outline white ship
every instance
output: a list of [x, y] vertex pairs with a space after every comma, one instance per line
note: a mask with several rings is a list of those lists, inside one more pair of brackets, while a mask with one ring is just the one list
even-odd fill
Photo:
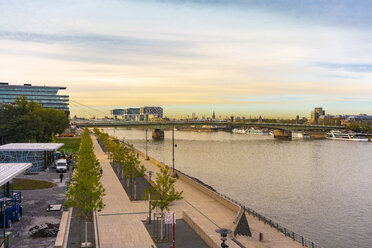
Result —
[[246, 132], [247, 134], [262, 135], [268, 135], [268, 132], [265, 130], [259, 129], [255, 129], [251, 128], [253, 129], [247, 129]]
[[344, 133], [340, 131], [332, 131], [328, 133], [327, 133], [325, 137], [326, 139], [335, 140], [355, 141], [360, 142], [367, 142], [369, 141], [368, 138], [361, 136], [363, 135], [357, 134], [352, 132]]
[[246, 130], [242, 129], [234, 128], [232, 131], [232, 133], [245, 134], [246, 134]]

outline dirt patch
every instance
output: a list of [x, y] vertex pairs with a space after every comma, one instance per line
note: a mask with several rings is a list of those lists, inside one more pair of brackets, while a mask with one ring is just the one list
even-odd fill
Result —
[[35, 238], [54, 237], [56, 237], [58, 232], [59, 224], [48, 223], [44, 223], [46, 224], [37, 225], [33, 227], [29, 230], [29, 233], [30, 237]]

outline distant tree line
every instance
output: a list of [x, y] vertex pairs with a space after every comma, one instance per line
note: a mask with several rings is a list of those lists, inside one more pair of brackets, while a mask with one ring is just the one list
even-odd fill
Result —
[[365, 133], [371, 132], [372, 129], [368, 123], [364, 123], [363, 125], [358, 124], [360, 123], [354, 122], [356, 123], [352, 123], [346, 126], [346, 131], [362, 132]]
[[62, 110], [58, 110], [51, 108], [43, 108], [40, 104], [33, 101], [28, 101], [25, 96], [20, 96], [15, 99], [15, 104], [3, 104], [0, 108], [0, 128], [5, 135], [6, 133], [9, 142], [51, 142], [53, 134], [62, 133], [69, 127], [69, 121], [66, 113]]

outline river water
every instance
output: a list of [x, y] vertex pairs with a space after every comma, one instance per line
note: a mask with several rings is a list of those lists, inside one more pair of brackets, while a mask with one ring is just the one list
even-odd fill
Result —
[[[363, 248], [372, 248], [372, 142], [353, 142], [326, 140], [296, 141], [276, 140], [271, 136], [248, 135], [223, 132], [199, 132], [175, 131], [175, 168], [180, 170], [187, 174], [198, 178], [213, 187], [218, 191], [229, 196], [245, 205], [319, 244], [324, 247], [350, 248], [354, 247]], [[148, 154], [161, 162], [172, 166], [172, 150], [171, 131], [165, 131], [165, 141], [153, 141], [149, 130], [148, 135]], [[106, 132], [119, 138], [125, 138], [140, 150], [145, 151], [145, 131], [120, 128], [107, 128]]]

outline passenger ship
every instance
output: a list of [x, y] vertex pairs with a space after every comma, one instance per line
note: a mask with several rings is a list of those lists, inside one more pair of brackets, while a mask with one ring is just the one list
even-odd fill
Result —
[[346, 133], [344, 133], [340, 131], [332, 131], [328, 133], [327, 133], [325, 137], [326, 139], [337, 140], [353, 141], [362, 142], [367, 142], [369, 141], [368, 138], [363, 137], [357, 134], [352, 132]]

